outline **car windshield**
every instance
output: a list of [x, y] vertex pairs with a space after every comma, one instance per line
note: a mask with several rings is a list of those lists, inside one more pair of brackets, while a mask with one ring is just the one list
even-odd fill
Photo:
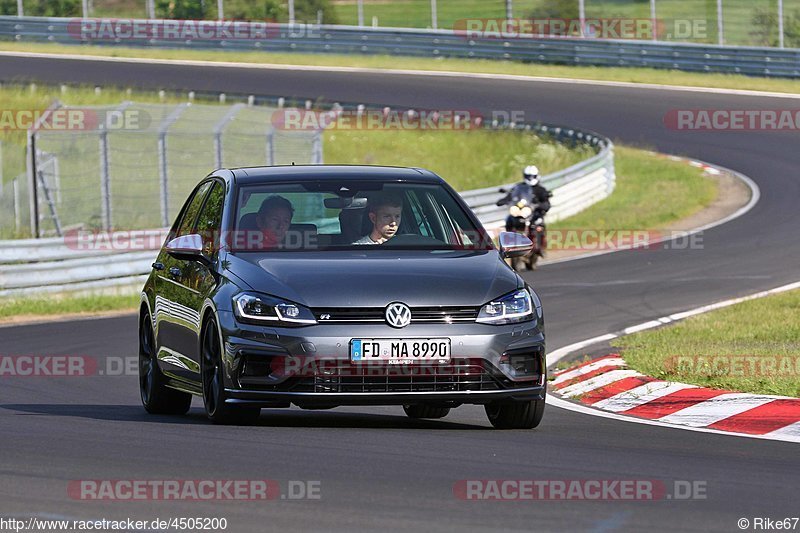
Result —
[[491, 249], [493, 245], [483, 229], [475, 225], [460, 204], [446, 188], [435, 184], [385, 182], [377, 180], [312, 180], [300, 182], [240, 186], [238, 194], [231, 250], [235, 252], [290, 251], [312, 251], [359, 248], [363, 250], [393, 248], [436, 250]]

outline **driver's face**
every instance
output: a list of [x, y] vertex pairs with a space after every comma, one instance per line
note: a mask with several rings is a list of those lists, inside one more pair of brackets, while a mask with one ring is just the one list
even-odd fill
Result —
[[401, 219], [402, 207], [382, 206], [374, 213], [369, 213], [370, 218], [374, 225], [375, 229], [383, 238], [388, 239], [393, 237], [397, 233]]
[[275, 208], [258, 217], [259, 227], [264, 231], [270, 232], [275, 238], [277, 242], [281, 242], [284, 238], [291, 224], [292, 214], [288, 209], [282, 208]]

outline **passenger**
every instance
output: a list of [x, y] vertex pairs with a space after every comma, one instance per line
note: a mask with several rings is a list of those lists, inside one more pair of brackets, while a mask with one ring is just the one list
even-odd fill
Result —
[[395, 236], [399, 228], [401, 221], [403, 201], [401, 196], [389, 195], [382, 195], [370, 200], [368, 208], [368, 216], [373, 225], [372, 231], [352, 244], [381, 244]]
[[266, 198], [260, 206], [256, 220], [257, 226], [263, 237], [262, 246], [266, 248], [273, 248], [283, 244], [287, 233], [290, 227], [294, 212], [291, 202], [282, 196], [273, 195]]

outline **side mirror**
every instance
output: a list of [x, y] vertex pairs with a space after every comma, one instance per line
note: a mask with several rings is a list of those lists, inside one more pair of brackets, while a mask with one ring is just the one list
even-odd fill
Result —
[[527, 237], [519, 233], [511, 232], [501, 232], [499, 236], [499, 243], [500, 253], [503, 258], [510, 258], [524, 256], [531, 252], [533, 248], [533, 242]]
[[499, 188], [498, 191], [500, 193], [507, 193], [507, 189], [503, 188]]
[[188, 234], [173, 239], [167, 243], [165, 249], [168, 254], [179, 259], [200, 261], [205, 264], [209, 264], [209, 260], [205, 255], [203, 249], [203, 242], [202, 237], [198, 234]]

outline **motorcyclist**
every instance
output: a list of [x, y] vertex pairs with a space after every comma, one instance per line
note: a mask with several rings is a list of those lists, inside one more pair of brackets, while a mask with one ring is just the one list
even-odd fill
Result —
[[[553, 195], [547, 189], [540, 184], [539, 175], [539, 169], [534, 165], [529, 165], [524, 168], [523, 173], [523, 181], [515, 185], [504, 197], [497, 201], [496, 205], [501, 206], [519, 202], [523, 200], [534, 209], [533, 216], [534, 220], [539, 217], [543, 218], [545, 213], [550, 209], [550, 203], [549, 198]], [[514, 223], [514, 217], [509, 215], [506, 220], [506, 231], [513, 231]]]

